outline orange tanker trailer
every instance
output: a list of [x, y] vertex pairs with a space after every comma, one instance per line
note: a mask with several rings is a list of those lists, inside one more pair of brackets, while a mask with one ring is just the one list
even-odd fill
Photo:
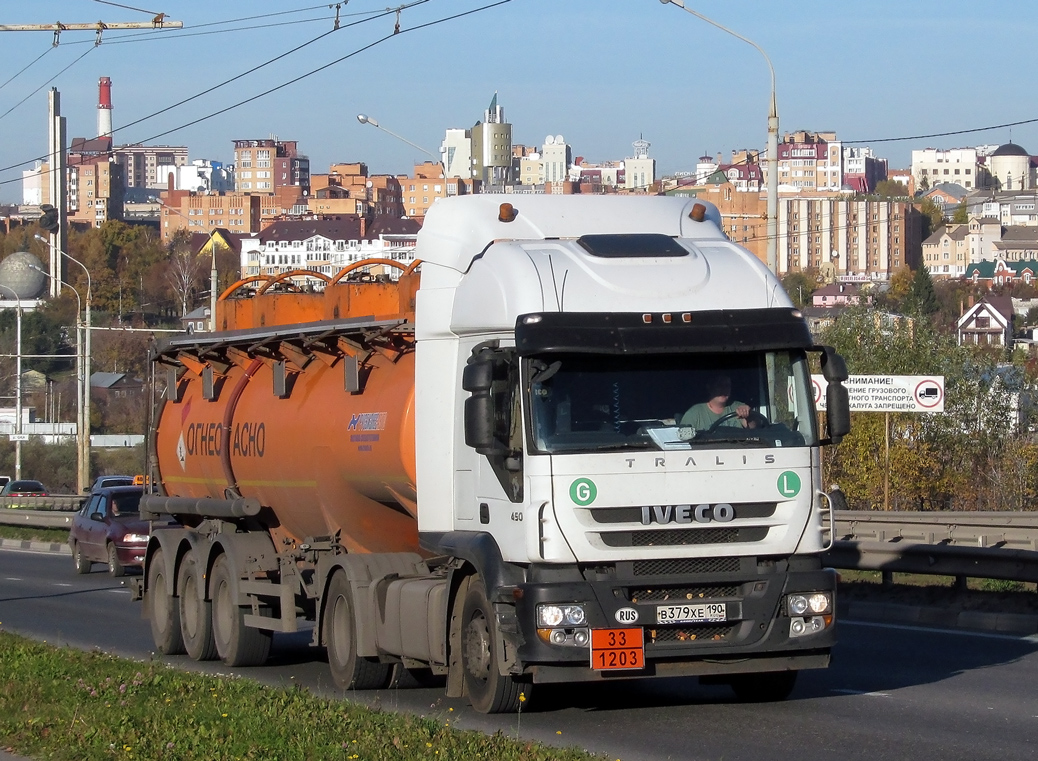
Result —
[[[217, 302], [217, 321], [222, 331], [219, 345], [199, 343], [198, 338], [172, 341], [157, 358], [169, 370], [170, 385], [159, 411], [153, 441], [158, 483], [167, 495], [196, 499], [243, 498], [266, 506], [271, 534], [279, 545], [297, 544], [307, 537], [340, 535], [344, 547], [351, 552], [416, 551], [417, 547], [414, 429], [413, 299], [420, 275], [408, 270], [395, 280], [354, 267], [343, 271], [321, 291], [301, 292], [278, 288], [292, 273], [270, 280], [247, 279], [233, 285]], [[399, 264], [375, 261], [364, 265], [391, 269]], [[355, 393], [343, 393], [350, 382]]]

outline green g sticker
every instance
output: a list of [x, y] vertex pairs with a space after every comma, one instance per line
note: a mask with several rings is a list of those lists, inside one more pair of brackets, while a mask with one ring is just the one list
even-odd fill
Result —
[[783, 497], [790, 498], [795, 497], [801, 489], [801, 480], [797, 473], [790, 471], [785, 471], [778, 478], [777, 486], [780, 493]]
[[579, 506], [586, 506], [592, 503], [597, 497], [597, 488], [591, 480], [586, 478], [581, 478], [574, 481], [570, 488], [570, 496], [573, 502]]

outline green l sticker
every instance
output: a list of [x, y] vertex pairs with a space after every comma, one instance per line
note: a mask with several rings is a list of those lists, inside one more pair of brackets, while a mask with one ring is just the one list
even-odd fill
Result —
[[581, 478], [576, 480], [571, 484], [570, 491], [570, 496], [573, 502], [579, 506], [585, 506], [590, 504], [597, 498], [597, 487], [589, 478]]
[[795, 497], [801, 489], [801, 480], [798, 474], [792, 471], [785, 471], [779, 476], [777, 484], [778, 490], [783, 497], [790, 498]]

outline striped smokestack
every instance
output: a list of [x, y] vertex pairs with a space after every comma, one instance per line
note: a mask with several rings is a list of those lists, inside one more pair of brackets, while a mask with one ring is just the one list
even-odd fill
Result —
[[100, 77], [99, 84], [98, 119], [97, 123], [98, 137], [111, 137], [113, 128], [112, 121], [111, 80], [109, 77]]

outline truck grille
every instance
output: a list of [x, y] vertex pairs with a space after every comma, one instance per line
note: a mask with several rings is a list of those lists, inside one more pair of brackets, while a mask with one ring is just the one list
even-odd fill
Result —
[[710, 625], [706, 626], [660, 627], [647, 629], [648, 639], [651, 644], [687, 644], [691, 642], [719, 642], [729, 639], [735, 630], [735, 626], [729, 625]]
[[604, 544], [611, 547], [640, 547], [721, 544], [755, 542], [763, 540], [768, 532], [768, 527], [749, 527], [743, 528], [727, 527], [721, 528], [653, 530], [633, 532], [601, 532], [601, 538]]
[[735, 585], [720, 585], [716, 586], [676, 587], [651, 588], [629, 588], [628, 593], [628, 599], [632, 602], [651, 602], [733, 598], [739, 596], [739, 587]]
[[726, 573], [735, 573], [740, 571], [740, 559], [736, 557], [716, 557], [714, 558], [668, 559], [633, 561], [633, 575], [637, 577], [644, 576], [657, 576]]

